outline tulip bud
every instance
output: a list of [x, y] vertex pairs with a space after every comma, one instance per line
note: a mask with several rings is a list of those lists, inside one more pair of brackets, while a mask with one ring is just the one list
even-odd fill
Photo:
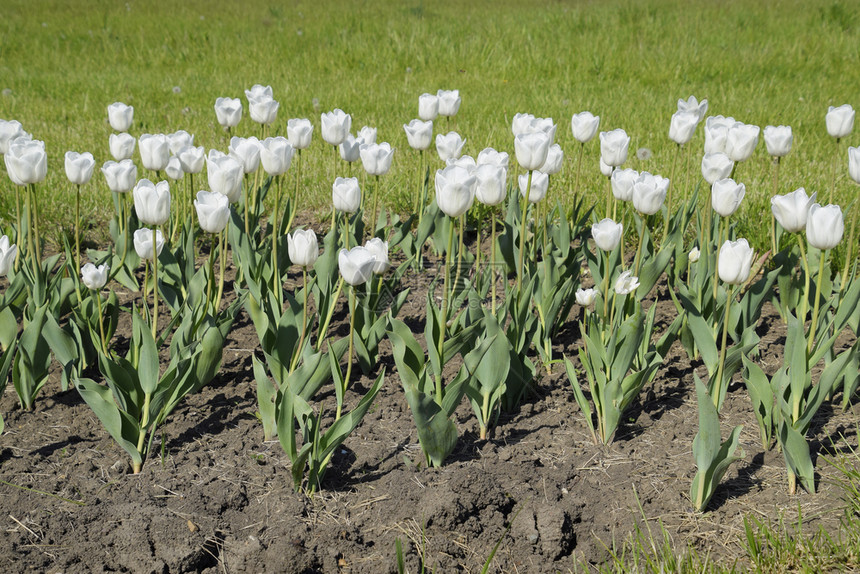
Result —
[[176, 156], [179, 161], [183, 173], [188, 174], [195, 174], [201, 172], [204, 164], [205, 155], [205, 151], [203, 146], [196, 147], [192, 146], [187, 146], [182, 148], [177, 152]]
[[291, 146], [295, 149], [304, 149], [308, 148], [311, 142], [313, 129], [311, 122], [307, 119], [301, 119], [296, 118], [288, 120], [287, 126], [287, 136]]
[[518, 177], [518, 184], [521, 196], [525, 197], [528, 190], [528, 203], [537, 203], [545, 197], [548, 189], [549, 179], [548, 175], [536, 170], [532, 171], [530, 188], [529, 185], [529, 174], [523, 174]]
[[848, 166], [849, 175], [856, 183], [860, 184], [860, 148], [854, 147], [848, 147], [848, 155], [849, 159]]
[[840, 207], [832, 204], [823, 207], [815, 202], [809, 209], [806, 225], [806, 236], [810, 245], [822, 251], [836, 247], [841, 241], [844, 231], [844, 225], [843, 214]]
[[753, 250], [749, 245], [746, 239], [741, 239], [737, 241], [727, 241], [721, 246], [718, 257], [718, 273], [721, 280], [726, 283], [734, 285], [741, 285], [745, 283], [749, 277], [754, 256]]
[[808, 215], [810, 207], [815, 203], [817, 193], [813, 193], [811, 197], [807, 196], [804, 188], [800, 188], [790, 193], [783, 195], [778, 195], [771, 198], [771, 209], [774, 216], [780, 224], [787, 232], [794, 233], [798, 232], [806, 228]]
[[660, 211], [666, 196], [670, 182], [667, 178], [653, 175], [648, 172], [642, 172], [634, 183], [633, 187], [632, 202], [635, 209], [645, 215], [652, 215]]
[[551, 142], [550, 138], [545, 132], [533, 132], [517, 135], [514, 140], [516, 157], [519, 164], [526, 170], [537, 170], [545, 164]]
[[109, 122], [113, 130], [117, 132], [127, 132], [130, 128], [132, 124], [134, 108], [132, 106], [128, 106], [120, 102], [115, 102], [107, 107], [108, 116]]
[[10, 245], [9, 238], [4, 234], [0, 239], [0, 276], [5, 276], [14, 267], [14, 263], [17, 256], [17, 245], [14, 244]]
[[765, 126], [763, 133], [768, 154], [774, 157], [783, 157], [787, 155], [791, 148], [793, 140], [792, 130], [790, 126]]
[[47, 172], [47, 156], [43, 141], [35, 140], [28, 140], [21, 137], [11, 142], [7, 152], [4, 156], [7, 172], [13, 183], [21, 186], [40, 182], [45, 179]]
[[678, 145], [686, 145], [692, 138], [699, 121], [699, 117], [697, 111], [679, 111], [674, 113], [671, 119], [669, 131], [669, 138]]
[[356, 138], [360, 140], [365, 144], [375, 144], [377, 141], [377, 128], [367, 126], [363, 126], [357, 133]]
[[215, 234], [219, 233], [225, 229], [230, 219], [230, 202], [226, 195], [214, 192], [200, 190], [197, 194], [193, 203], [196, 210], [200, 226], [203, 231]]
[[721, 152], [712, 152], [705, 154], [702, 160], [702, 164], [701, 169], [703, 177], [711, 186], [717, 181], [729, 177], [734, 167], [734, 162], [725, 154]]
[[71, 183], [78, 185], [86, 184], [91, 178], [95, 165], [95, 161], [91, 153], [85, 152], [81, 154], [69, 150], [65, 155], [65, 169], [67, 177]]
[[383, 241], [379, 238], [371, 238], [364, 246], [371, 254], [374, 257], [375, 261], [373, 268], [373, 273], [377, 275], [382, 275], [389, 269], [390, 265], [388, 254], [388, 242]]
[[614, 221], [609, 218], [605, 218], [599, 222], [592, 225], [592, 236], [597, 247], [604, 251], [612, 251], [617, 247], [623, 234], [623, 225]]
[[163, 225], [169, 219], [171, 198], [168, 181], [161, 181], [156, 184], [147, 179], [141, 179], [133, 189], [134, 205], [139, 220], [146, 225]]
[[360, 147], [360, 154], [363, 166], [368, 175], [374, 175], [378, 176], [387, 174], [390, 168], [394, 152], [389, 143], [385, 142], [381, 144], [362, 144]]
[[698, 247], [694, 247], [689, 251], [688, 256], [688, 261], [691, 263], [697, 263], [700, 257], [700, 251]]
[[211, 150], [206, 158], [208, 181], [211, 190], [222, 194], [228, 197], [230, 203], [234, 203], [238, 202], [241, 196], [242, 186], [243, 168], [241, 163], [236, 158], [224, 154], [216, 150]]
[[359, 208], [361, 203], [361, 194], [358, 179], [354, 177], [348, 178], [337, 177], [334, 182], [332, 188], [332, 200], [334, 208], [339, 211], [351, 214], [356, 212]]
[[419, 108], [418, 115], [421, 120], [426, 121], [434, 121], [438, 115], [438, 111], [439, 105], [438, 96], [424, 92], [419, 98]]
[[601, 160], [608, 166], [617, 167], [626, 162], [627, 158], [630, 139], [623, 129], [616, 129], [608, 132], [601, 132], [599, 135], [601, 146]]
[[500, 152], [492, 148], [486, 148], [478, 154], [477, 161], [478, 166], [486, 164], [493, 165], [507, 169], [509, 165], [509, 154], [505, 152]]
[[88, 289], [95, 290], [99, 290], [103, 288], [107, 281], [110, 269], [110, 267], [105, 264], [100, 265], [97, 267], [92, 263], [86, 263], [81, 269], [81, 279], [83, 283]]
[[408, 143], [413, 149], [420, 150], [427, 150], [432, 142], [432, 137], [433, 125], [432, 121], [423, 121], [414, 119], [408, 124], [404, 124], [403, 127], [406, 134]]
[[632, 293], [640, 284], [637, 277], [632, 275], [632, 272], [628, 270], [621, 273], [621, 274], [616, 281], [614, 287], [616, 294], [621, 295], [626, 295]]
[[177, 156], [171, 156], [165, 169], [166, 175], [171, 179], [175, 180], [179, 180], [183, 178], [184, 174], [181, 164]]
[[368, 248], [360, 246], [356, 246], [349, 250], [341, 249], [338, 255], [338, 265], [340, 273], [346, 283], [353, 286], [361, 285], [366, 282], [371, 278], [376, 262], [375, 258]]
[[478, 165], [473, 173], [477, 180], [476, 189], [476, 199], [485, 205], [491, 206], [500, 205], [507, 196], [506, 181], [507, 170], [497, 165], [488, 164]]
[[458, 90], [440, 90], [437, 91], [438, 103], [438, 111], [439, 115], [449, 117], [456, 115], [461, 104], [461, 100]]
[[587, 111], [583, 111], [572, 116], [571, 122], [571, 126], [573, 137], [582, 144], [586, 143], [592, 139], [597, 133], [599, 126], [599, 116], [595, 116]]
[[458, 166], [464, 168], [468, 170], [470, 174], [474, 172], [477, 168], [477, 164], [476, 160], [472, 157], [467, 155], [463, 155], [456, 159], [450, 159], [446, 160], [446, 166]]
[[161, 171], [165, 169], [170, 158], [169, 151], [169, 141], [167, 136], [163, 134], [144, 134], [140, 136], [138, 143], [142, 163], [145, 168], [154, 171]]
[[364, 143], [362, 139], [356, 138], [351, 134], [347, 134], [346, 139], [338, 146], [339, 148], [340, 157], [346, 162], [351, 163], [360, 159], [360, 147]]
[[136, 139], [128, 133], [121, 133], [117, 134], [113, 133], [109, 137], [109, 146], [110, 152], [116, 161], [120, 161], [126, 159], [131, 159], [133, 154], [136, 143]]
[[268, 174], [274, 176], [282, 175], [288, 171], [291, 165], [293, 154], [293, 149], [287, 139], [281, 136], [267, 138], [261, 142], [260, 149], [260, 158], [264, 171]]
[[193, 146], [194, 136], [183, 129], [168, 135], [169, 149], [171, 154], [176, 155], [183, 147]]
[[677, 105], [678, 112], [692, 112], [696, 114], [698, 118], [697, 122], [702, 120], [708, 108], [708, 102], [706, 98], [699, 103], [695, 97], [691, 95], [687, 100], [679, 99]]
[[540, 171], [548, 175], [553, 175], [559, 173], [561, 170], [563, 163], [564, 154], [559, 144], [553, 144], [548, 150], [547, 158]]
[[104, 164], [101, 170], [105, 177], [108, 187], [112, 192], [121, 193], [126, 193], [132, 190], [137, 179], [137, 169], [135, 164], [129, 159], [125, 159], [119, 162], [108, 161]]
[[316, 233], [310, 229], [305, 230], [296, 230], [287, 236], [288, 242], [288, 252], [290, 259], [293, 264], [308, 268], [312, 267], [316, 261], [319, 255], [319, 248]]
[[720, 115], [708, 117], [705, 123], [705, 139], [704, 150], [706, 154], [713, 153], [726, 153], [727, 136], [729, 127], [736, 123], [734, 118], [729, 117], [727, 118]]
[[849, 135], [853, 129], [855, 113], [854, 109], [849, 104], [847, 104], [837, 107], [830, 106], [825, 118], [827, 131], [833, 137], [838, 139]]
[[611, 181], [612, 191], [615, 198], [621, 201], [631, 201], [633, 196], [633, 187], [640, 174], [636, 170], [630, 169], [619, 169], [613, 171], [610, 177]]
[[21, 137], [32, 139], [23, 129], [22, 124], [15, 120], [4, 120], [0, 119], [0, 155], [5, 155], [7, 152], [11, 142]]
[[241, 120], [243, 108], [240, 99], [234, 98], [218, 97], [215, 102], [214, 107], [218, 123], [225, 128], [232, 128], [237, 126]]
[[133, 235], [133, 241], [135, 250], [137, 254], [141, 259], [152, 260], [160, 254], [164, 246], [164, 237], [160, 229], [155, 230], [155, 252], [153, 252], [153, 233], [152, 229], [142, 228], [135, 231]]
[[758, 138], [760, 130], [758, 126], [745, 124], [738, 122], [728, 128], [726, 139], [726, 154], [733, 162], [742, 162], [748, 160], [751, 156], [758, 142]]
[[578, 304], [583, 307], [591, 306], [594, 302], [597, 296], [597, 290], [593, 288], [586, 289], [578, 288], [575, 293], [575, 299]]
[[450, 217], [458, 217], [467, 211], [472, 205], [476, 192], [477, 178], [465, 168], [458, 166], [449, 166], [441, 170], [437, 170], [435, 178], [436, 202], [441, 211]]
[[714, 183], [711, 194], [712, 207], [715, 212], [724, 217], [729, 217], [737, 210], [745, 194], [745, 185], [742, 183], [736, 183], [733, 179], [725, 178]]
[[255, 172], [258, 168], [260, 164], [261, 145], [259, 141], [256, 137], [243, 138], [234, 136], [231, 139], [229, 147], [229, 155], [233, 156], [242, 164], [244, 173], [246, 174]]
[[335, 109], [334, 111], [321, 114], [321, 132], [323, 140], [332, 145], [340, 145], [345, 139], [351, 128], [351, 116], [339, 109]]
[[450, 132], [444, 135], [437, 133], [435, 142], [438, 155], [443, 162], [449, 159], [456, 159], [460, 157], [466, 140], [462, 139], [458, 133], [454, 132]]

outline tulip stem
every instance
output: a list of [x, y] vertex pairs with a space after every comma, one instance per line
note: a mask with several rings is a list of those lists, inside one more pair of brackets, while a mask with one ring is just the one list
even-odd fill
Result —
[[80, 233], [80, 186], [78, 183], [76, 192], [75, 213], [75, 226], [76, 268], [77, 276], [80, 277], [81, 271]]
[[103, 354], [107, 357], [108, 354], [104, 329], [103, 319], [103, 315], [100, 294], [98, 290], [93, 290], [93, 294], [96, 300], [98, 313], [100, 335], [102, 350]]
[[518, 290], [521, 290], [523, 267], [523, 262], [525, 247], [525, 240], [528, 205], [528, 201], [532, 178], [533, 170], [529, 170], [528, 173], [527, 184], [525, 192], [523, 196], [521, 215], [521, 230], [520, 235], [517, 274], [517, 286]]
[[[21, 204], [19, 186], [15, 185], [16, 218], [16, 223], [17, 223], [15, 239], [16, 244], [20, 244], [22, 235], [21, 218]], [[19, 270], [21, 257], [20, 256], [15, 258], [14, 268], [16, 272]], [[22, 253], [25, 250], [21, 249]], [[20, 246], [24, 248], [24, 245]]]
[[33, 199], [33, 221], [34, 239], [36, 251], [35, 256], [39, 265], [37, 266], [40, 268], [42, 250], [41, 245], [39, 225], [39, 210], [38, 197], [35, 191], [35, 184], [31, 184], [31, 192]]
[[612, 217], [613, 212], [612, 207], [612, 201], [614, 197], [612, 191], [611, 178], [611, 174], [607, 177], [608, 187], [608, 193], [606, 203], [606, 213], [605, 217], [609, 218]]
[[39, 267], [36, 252], [34, 245], [33, 230], [33, 195], [32, 190], [33, 184], [29, 184], [27, 187], [26, 203], [25, 207], [27, 211], [27, 221], [28, 225], [27, 236], [27, 250], [31, 260], [34, 274], [38, 276]]
[[495, 264], [496, 244], [496, 224], [495, 213], [491, 207], [492, 214], [491, 217], [491, 235], [490, 254], [491, 260], [490, 264], [491, 270], [491, 279], [492, 301], [491, 311], [494, 316], [496, 312], [496, 268]]
[[[308, 317], [308, 306], [307, 269], [304, 265], [302, 268], [303, 284], [303, 296], [304, 300], [302, 329], [298, 345], [290, 366], [290, 372], [294, 371], [297, 365], [303, 349], [307, 331]], [[352, 343], [352, 327], [353, 323], [352, 310], [351, 313], [351, 333], [350, 346]]]
[[380, 180], [379, 175], [375, 175], [375, 183], [373, 191], [373, 214], [371, 222], [371, 237], [375, 237], [378, 224], [378, 204], [380, 192], [379, 185]]
[[[773, 196], [776, 196], [778, 191], [778, 184], [780, 163], [781, 157], [774, 157], [773, 184]], [[776, 255], [778, 247], [776, 237], [776, 220], [775, 215], [771, 211], [771, 232], [772, 254]]]
[[641, 218], [641, 225], [638, 230], [638, 243], [637, 250], [635, 256], [634, 275], [638, 277], [641, 263], [641, 255], [645, 231], [646, 223], [645, 215]]
[[213, 317], [215, 313], [213, 295], [215, 279], [214, 272], [214, 263], [216, 248], [216, 243], [218, 240], [218, 236], [214, 234], [212, 236], [211, 245], [208, 264], [209, 268], [209, 274], [207, 284], [207, 292], [206, 299], [208, 304], [213, 307]]
[[581, 171], [582, 161], [584, 153], [584, 143], [581, 141], [578, 155], [573, 198], [575, 206], [576, 202], [576, 195], [579, 190], [580, 177]]
[[822, 295], [823, 275], [824, 277], [826, 259], [828, 250], [821, 251], [820, 260], [816, 285], [815, 299], [813, 307], [812, 320], [810, 328], [807, 346], [807, 354], [811, 354], [814, 346], [815, 337], [817, 333], [817, 323], [819, 311], [819, 306]]
[[153, 265], [153, 279], [154, 283], [153, 288], [154, 296], [152, 325], [152, 334], [154, 339], [157, 339], [158, 308], [158, 252], [156, 240], [156, 226], [153, 226], [152, 231], [152, 243]]
[[226, 239], [227, 233], [227, 227], [220, 234], [219, 248], [220, 252], [219, 283], [215, 303], [214, 310], [216, 314], [220, 308], [220, 302], [222, 298], [223, 292], [225, 272], [227, 243]]
[[[149, 414], [151, 398], [151, 392], [145, 392], [144, 399], [144, 403], [142, 411], [142, 419], [140, 425], [140, 431], [137, 446], [137, 450], [143, 460], [144, 457], [143, 450], [146, 433], [146, 428], [149, 423]], [[133, 474], [139, 474], [142, 466], [142, 462], [133, 464]]]
[[350, 381], [353, 361], [354, 342], [355, 301], [356, 299], [355, 286], [350, 286], [349, 296], [350, 320], [350, 329], [348, 350], [347, 367], [346, 374], [343, 380], [343, 385], [340, 400], [338, 402], [335, 420], [339, 420], [341, 416], [344, 397]]
[[845, 259], [844, 267], [841, 279], [839, 292], [840, 298], [846, 286], [848, 279], [848, 273], [852, 263], [853, 250], [856, 227], [857, 222], [858, 206], [855, 200], [853, 207], [852, 219]]
[[[441, 318], [441, 322], [439, 335], [438, 350], [441, 363], [444, 364], [444, 343], [447, 326], [448, 304], [448, 293], [450, 278], [451, 251], [453, 247], [454, 223], [453, 218], [449, 218], [450, 223], [448, 236], [446, 256], [444, 285], [443, 286]], [[435, 399], [438, 405], [442, 406], [443, 397], [442, 374], [440, 373], [436, 380], [436, 394]]]
[[722, 239], [722, 225], [723, 219], [719, 218], [717, 226], [717, 251], [716, 249], [717, 257], [714, 267], [713, 288], [713, 298], [716, 306], [717, 294], [718, 296], [719, 271], [719, 251]]
[[808, 303], [810, 295], [810, 275], [807, 252], [804, 246], [803, 236], [798, 232], [796, 235], [801, 255], [801, 260], [804, 270], [804, 291], [802, 300], [800, 302], [801, 306], [801, 310], [798, 316], [799, 320], [803, 323], [805, 323], [807, 311], [808, 311]]
[[[299, 194], [301, 175], [301, 170], [302, 164], [301, 160], [302, 156], [302, 149], [297, 149], [296, 172], [295, 192], [294, 194], [292, 210], [293, 214], [296, 212], [299, 201]], [[285, 233], [289, 232], [290, 227], [289, 224], [285, 230]], [[292, 215], [289, 222], [292, 223]]]
[[317, 344], [317, 351], [320, 351], [323, 342], [333, 314], [335, 306], [338, 300], [344, 281], [342, 275], [338, 282], [336, 290], [329, 306], [325, 320], [321, 327]]
[[610, 267], [609, 252], [604, 250], [605, 269], [604, 267], [604, 310], [603, 317], [604, 321], [607, 319], [608, 315], [609, 282], [610, 278]]
[[279, 306], [283, 308], [283, 293], [280, 270], [279, 271], [277, 240], [279, 236], [279, 221], [280, 207], [281, 185], [281, 176], [273, 176], [277, 179], [276, 186], [276, 190], [274, 202], [274, 208], [270, 220], [270, 231], [272, 242], [272, 258], [273, 280], [273, 288], [277, 296]]
[[668, 236], [671, 217], [672, 216], [671, 207], [672, 191], [676, 184], [675, 180], [676, 166], [678, 157], [681, 153], [682, 147], [684, 147], [677, 143], [675, 155], [674, 153], [673, 157], [671, 171], [670, 182], [668, 188], [665, 205], [667, 210], [664, 220], [664, 228], [662, 241], [665, 242]]
[[459, 223], [458, 248], [456, 271], [454, 281], [451, 287], [451, 296], [452, 300], [457, 287], [461, 273], [464, 248], [465, 217], [463, 213], [458, 219]]
[[840, 138], [836, 138], [837, 153], [835, 158], [832, 162], [832, 184], [830, 188], [829, 193], [828, 203], [831, 204], [833, 203], [834, 192], [836, 187], [837, 175], [837, 165], [840, 154], [839, 153]]
[[725, 362], [727, 342], [727, 333], [730, 314], [730, 305], [733, 298], [732, 287], [730, 283], [727, 287], [727, 296], [726, 300], [722, 334], [719, 366], [716, 376], [715, 383], [712, 387], [714, 391], [712, 399], [718, 412], [722, 403], [721, 397], [722, 391], [722, 379], [725, 366]]

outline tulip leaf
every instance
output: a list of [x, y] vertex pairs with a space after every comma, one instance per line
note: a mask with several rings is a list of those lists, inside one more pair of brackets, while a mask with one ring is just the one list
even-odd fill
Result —
[[159, 380], [159, 362], [158, 353], [155, 342], [148, 327], [137, 314], [133, 314], [133, 343], [137, 346], [140, 351], [138, 367], [139, 373], [139, 379], [141, 390], [145, 393], [151, 394], [156, 390]]
[[762, 369], [744, 355], [742, 359], [746, 368], [744, 380], [760, 429], [763, 449], [769, 450], [772, 436], [774, 423], [773, 418], [773, 410], [775, 399], [773, 387]]
[[113, 399], [110, 389], [97, 383], [90, 379], [82, 378], [76, 380], [76, 388], [81, 396], [94, 412], [110, 435], [129, 455], [135, 464], [142, 464], [142, 456], [137, 448], [136, 443], [141, 431], [137, 421], [127, 413], [119, 409]]
[[453, 450], [456, 445], [458, 433], [456, 424], [449, 419], [447, 415], [435, 400], [430, 396], [420, 391], [416, 387], [404, 386], [405, 395], [415, 422], [420, 445], [432, 465], [437, 467], [442, 466], [444, 460]]
[[799, 478], [802, 485], [809, 493], [815, 493], [814, 469], [810, 454], [808, 442], [800, 431], [790, 424], [790, 413], [784, 409], [788, 406], [783, 403], [783, 414], [780, 418], [777, 436], [782, 449], [784, 458], [789, 471]]
[[566, 372], [574, 393], [575, 399], [584, 416], [587, 425], [595, 441], [597, 440], [594, 424], [592, 420], [592, 411], [591, 406], [583, 393], [582, 388], [576, 376], [574, 365], [565, 356], [564, 360]]

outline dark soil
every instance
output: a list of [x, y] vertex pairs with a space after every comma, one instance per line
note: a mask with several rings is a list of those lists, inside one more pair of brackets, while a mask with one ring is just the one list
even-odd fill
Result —
[[[386, 367], [384, 387], [361, 425], [336, 454], [321, 491], [312, 497], [293, 492], [288, 460], [277, 441], [265, 442], [258, 420], [251, 357], [258, 347], [255, 331], [243, 311], [225, 348], [222, 372], [201, 393], [188, 397], [167, 422], [141, 475], [129, 475], [128, 460], [74, 390], [60, 393], [58, 376], [43, 390], [34, 412], [21, 412], [11, 387], [0, 401], [7, 428], [0, 440], [0, 562], [3, 572], [251, 573], [256, 572], [396, 572], [395, 541], [401, 539], [409, 572], [418, 572], [420, 556], [434, 572], [478, 572], [498, 540], [502, 540], [490, 572], [569, 572], [586, 562], [604, 562], [613, 543], [624, 542], [636, 526], [667, 529], [679, 553], [688, 544], [717, 559], [742, 557], [743, 517], [792, 523], [800, 509], [807, 527], [838, 529], [842, 492], [832, 481], [838, 473], [822, 459], [857, 443], [858, 405], [845, 412], [826, 404], [811, 431], [819, 477], [818, 494], [787, 495], [785, 464], [777, 450], [763, 451], [750, 402], [737, 376], [722, 411], [724, 437], [734, 425], [744, 424], [741, 440], [746, 457], [730, 469], [706, 513], [694, 513], [688, 493], [695, 468], [691, 447], [698, 425], [693, 372], [706, 376], [700, 362], [691, 363], [678, 343], [624, 420], [610, 446], [595, 446], [578, 409], [561, 363], [542, 375], [517, 412], [502, 415], [490, 440], [479, 440], [477, 423], [465, 399], [457, 414], [460, 432], [458, 447], [442, 469], [424, 468], [414, 426], [386, 341], [379, 368]], [[769, 374], [781, 363], [785, 328], [769, 304], [760, 325], [761, 363]], [[427, 283], [422, 276], [405, 278], [413, 292], [400, 317], [421, 332]], [[556, 356], [575, 357], [577, 306], [557, 341]], [[658, 324], [667, 324], [675, 312], [671, 302], [658, 301]], [[334, 409], [333, 391], [322, 389], [328, 411]], [[372, 380], [365, 376], [352, 387], [365, 390]], [[345, 336], [343, 313], [335, 330]]]

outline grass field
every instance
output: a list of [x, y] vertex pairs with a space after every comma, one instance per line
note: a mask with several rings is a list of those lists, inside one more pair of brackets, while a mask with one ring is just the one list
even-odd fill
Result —
[[[212, 105], [217, 96], [240, 97], [254, 83], [270, 84], [281, 107], [273, 132], [284, 135], [288, 117], [309, 117], [315, 125], [314, 144], [306, 157], [305, 182], [317, 214], [328, 212], [330, 151], [319, 136], [319, 113], [340, 107], [352, 115], [354, 130], [364, 125], [379, 127], [379, 141], [389, 141], [398, 150], [392, 171], [385, 179], [391, 207], [407, 210], [416, 161], [400, 126], [417, 115], [417, 96], [426, 91], [459, 88], [464, 104], [449, 126], [467, 138], [465, 153], [475, 155], [487, 145], [512, 152], [511, 117], [519, 111], [555, 119], [567, 162], [551, 193], [566, 203], [572, 196], [575, 148], [569, 126], [571, 114], [587, 109], [601, 117], [601, 129], [624, 128], [632, 138], [631, 149], [649, 148], [653, 155], [647, 162], [629, 161], [630, 166], [669, 177], [675, 146], [666, 136], [676, 99], [692, 94], [709, 100], [709, 114], [729, 115], [747, 123], [793, 126], [795, 147], [782, 164], [779, 189], [782, 194], [801, 186], [825, 196], [837, 174], [836, 195], [844, 206], [857, 192], [847, 173], [847, 147], [860, 141], [856, 132], [838, 146], [826, 133], [823, 119], [829, 105], [856, 104], [860, 15], [847, 2], [790, 0], [779, 2], [726, 1], [488, 2], [299, 2], [276, 6], [268, 2], [87, 2], [86, 6], [60, 2], [8, 0], [0, 27], [0, 118], [18, 120], [49, 148], [49, 176], [43, 192], [49, 221], [57, 223], [52, 234], [71, 227], [69, 187], [62, 168], [65, 150], [92, 151], [99, 165], [108, 159], [106, 105], [119, 100], [136, 107], [132, 135], [188, 130], [197, 144], [227, 150], [227, 137], [215, 121]], [[747, 184], [747, 197], [739, 215], [739, 232], [764, 247], [766, 237], [761, 218], [769, 214], [771, 163], [761, 140], [753, 158], [739, 167], [735, 178]], [[93, 226], [89, 237], [100, 243], [111, 204], [99, 173], [84, 206]], [[599, 148], [595, 139], [586, 148], [581, 191], [596, 199], [607, 189], [597, 167]], [[680, 167], [675, 178], [677, 188], [697, 185], [703, 132], [701, 126], [691, 144], [689, 182]], [[0, 216], [12, 213], [11, 184], [3, 177]], [[246, 110], [237, 135], [259, 135], [259, 126], [251, 122]], [[436, 121], [435, 133], [448, 131], [444, 121]]]

